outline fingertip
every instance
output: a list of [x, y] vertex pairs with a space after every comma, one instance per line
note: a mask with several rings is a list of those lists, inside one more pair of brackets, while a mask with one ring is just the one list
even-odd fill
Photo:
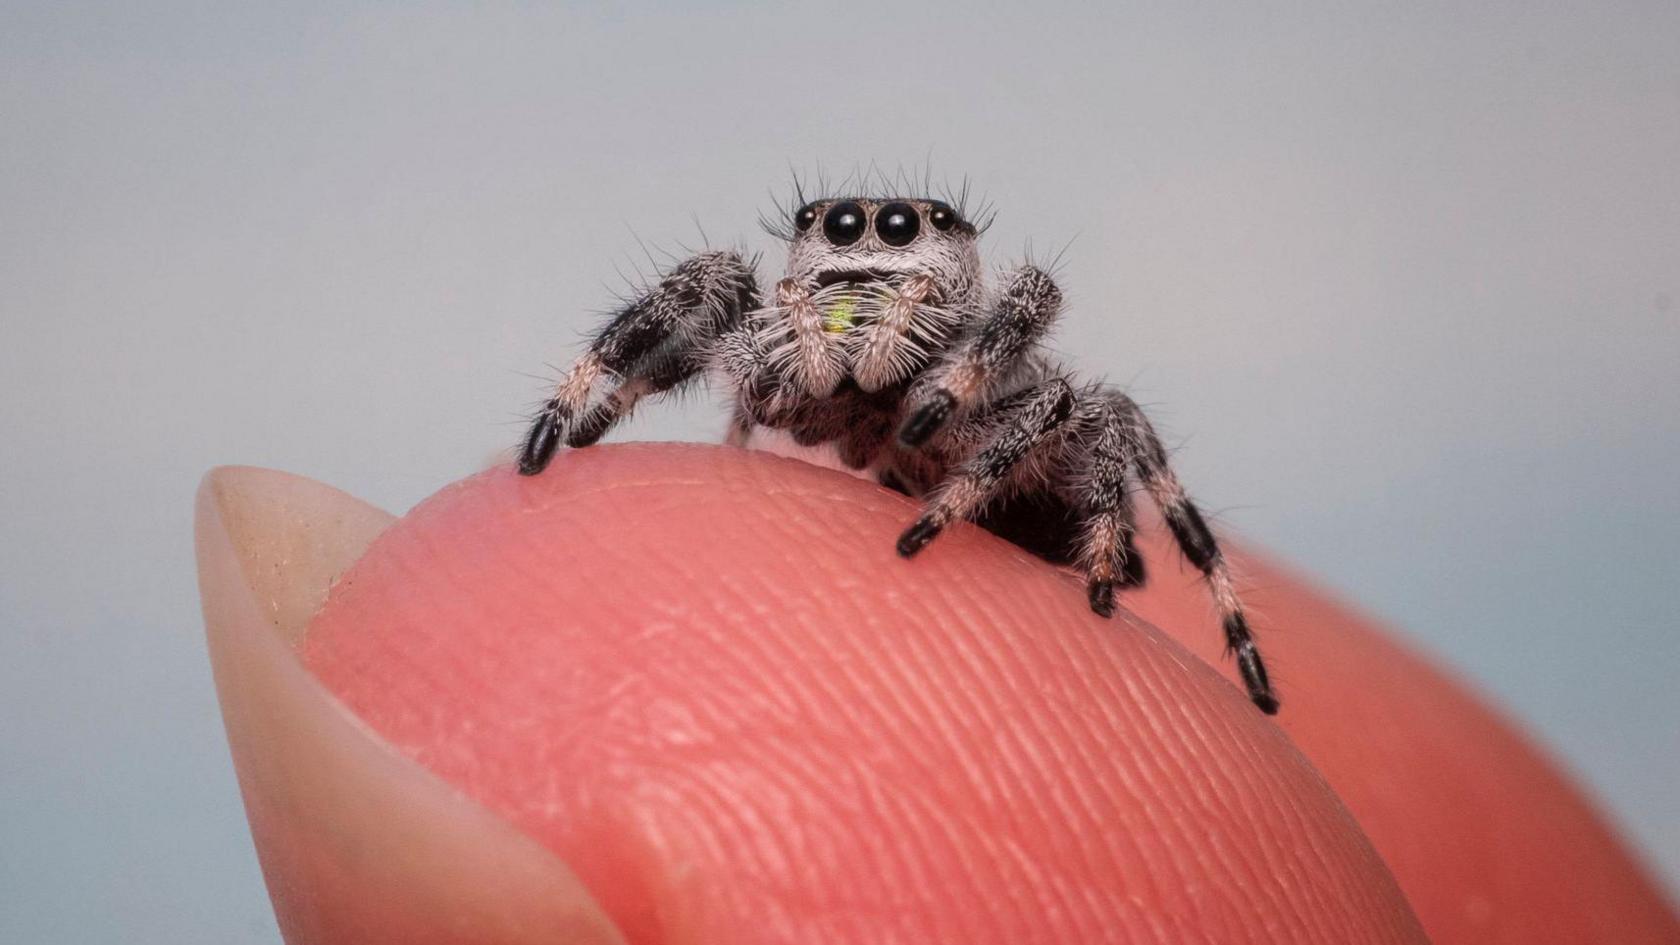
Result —
[[540, 480], [497, 469], [443, 491], [386, 534], [314, 622], [308, 660], [339, 697], [402, 750], [518, 825], [569, 862], [631, 939], [1024, 942], [1127, 940], [1421, 941], [1416, 922], [1376, 855], [1311, 768], [1235, 688], [1145, 624], [1097, 619], [1073, 580], [973, 527], [953, 527], [936, 553], [909, 567], [888, 549], [912, 504], [890, 491], [789, 461], [736, 450], [637, 446], [571, 452]]

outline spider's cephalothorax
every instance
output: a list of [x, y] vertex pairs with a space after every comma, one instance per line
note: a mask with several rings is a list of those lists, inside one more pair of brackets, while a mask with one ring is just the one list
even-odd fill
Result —
[[785, 274], [763, 298], [750, 261], [731, 251], [704, 252], [673, 265], [652, 287], [617, 311], [560, 383], [532, 426], [518, 464], [524, 475], [543, 471], [561, 441], [574, 448], [592, 445], [648, 394], [663, 393], [708, 373], [729, 390], [735, 411], [729, 440], [745, 445], [761, 430], [781, 430], [804, 446], [830, 445], [845, 464], [925, 503], [923, 513], [898, 539], [898, 553], [912, 557], [952, 522], [969, 519], [1052, 561], [1077, 563], [1087, 577], [1091, 608], [1105, 617], [1113, 612], [1115, 590], [1144, 582], [1143, 563], [1135, 547], [1131, 487], [1147, 492], [1188, 560], [1204, 574], [1251, 700], [1269, 714], [1278, 707], [1222, 555], [1207, 524], [1176, 479], [1159, 438], [1134, 400], [1113, 386], [1075, 381], [1047, 358], [1040, 346], [1062, 307], [1062, 294], [1048, 272], [1029, 264], [1006, 272], [995, 287], [985, 285], [977, 245], [979, 228], [948, 202], [923, 198], [855, 197], [818, 200], [795, 209], [780, 235], [790, 243]]

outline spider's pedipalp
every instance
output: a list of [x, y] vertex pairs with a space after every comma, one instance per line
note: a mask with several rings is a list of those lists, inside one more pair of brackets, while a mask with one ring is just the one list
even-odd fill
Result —
[[773, 308], [761, 314], [762, 319], [784, 326], [785, 341], [770, 353], [771, 361], [775, 369], [813, 397], [825, 397], [832, 394], [844, 376], [846, 369], [843, 344], [829, 328], [812, 288], [803, 281], [789, 277], [778, 281], [773, 293]]
[[853, 375], [859, 387], [865, 391], [877, 391], [907, 378], [926, 365], [930, 357], [944, 339], [956, 316], [938, 305], [938, 282], [928, 274], [917, 274], [909, 277], [896, 287], [886, 286], [875, 290], [874, 304], [870, 306], [864, 327], [848, 335]]

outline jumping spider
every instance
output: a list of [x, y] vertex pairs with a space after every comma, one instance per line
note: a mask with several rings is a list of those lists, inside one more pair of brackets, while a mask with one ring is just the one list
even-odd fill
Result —
[[744, 446], [758, 431], [782, 430], [803, 446], [831, 445], [846, 466], [870, 473], [885, 486], [926, 501], [922, 514], [897, 540], [898, 554], [912, 557], [952, 522], [968, 519], [1056, 563], [1076, 563], [1087, 577], [1090, 608], [1106, 618], [1114, 612], [1114, 590], [1143, 584], [1129, 485], [1136, 484], [1152, 498], [1185, 556], [1205, 577], [1251, 700], [1268, 715], [1279, 708], [1215, 537], [1175, 477], [1158, 436], [1134, 400], [1113, 386], [1078, 381], [1048, 359], [1040, 346], [1062, 307], [1062, 294], [1048, 272], [1029, 264], [1004, 274], [997, 289], [986, 286], [977, 245], [981, 229], [958, 208], [938, 199], [875, 196], [822, 199], [801, 205], [775, 233], [789, 243], [785, 276], [761, 299], [752, 261], [733, 251], [705, 251], [670, 267], [653, 287], [618, 310], [559, 384], [533, 424], [519, 458], [519, 472], [534, 476], [547, 466], [561, 441], [574, 448], [594, 444], [646, 395], [664, 393], [709, 372], [733, 393], [730, 442]]

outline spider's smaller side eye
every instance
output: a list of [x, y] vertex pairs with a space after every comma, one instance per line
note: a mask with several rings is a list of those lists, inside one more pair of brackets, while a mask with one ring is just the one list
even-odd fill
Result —
[[793, 218], [794, 225], [798, 231], [803, 232], [809, 229], [817, 219], [817, 212], [814, 204], [809, 204], [796, 211]]
[[957, 215], [951, 207], [942, 203], [936, 203], [931, 206], [929, 213], [929, 220], [934, 227], [941, 231], [950, 231], [958, 221]]

